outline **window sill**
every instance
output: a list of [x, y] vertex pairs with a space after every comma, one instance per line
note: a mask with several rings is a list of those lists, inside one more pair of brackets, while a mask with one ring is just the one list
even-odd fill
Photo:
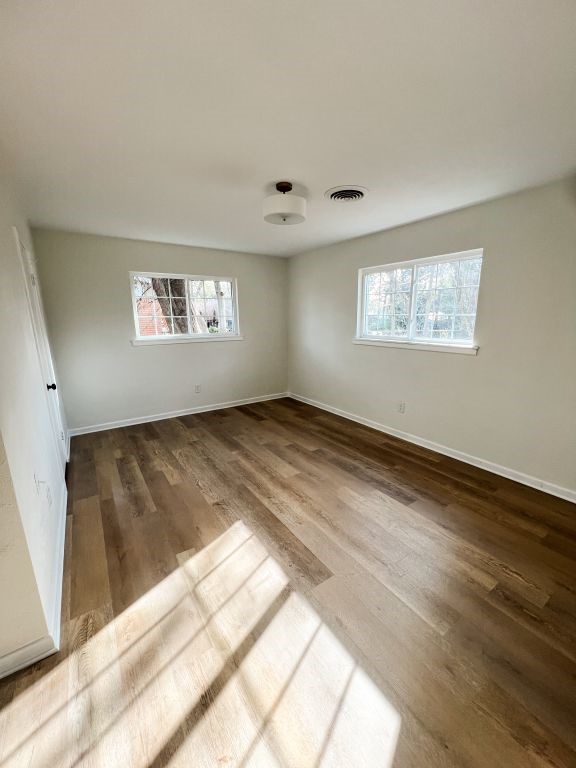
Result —
[[131, 340], [132, 346], [146, 346], [172, 344], [208, 342], [222, 342], [239, 341], [245, 338], [241, 335], [231, 335], [221, 336], [214, 334], [209, 336], [190, 336], [168, 337], [135, 338]]
[[399, 349], [407, 349], [434, 352], [440, 352], [456, 354], [477, 355], [479, 347], [475, 345], [468, 346], [406, 341], [398, 341], [378, 339], [374, 339], [359, 337], [353, 338], [353, 343], [362, 345], [373, 346], [387, 347]]

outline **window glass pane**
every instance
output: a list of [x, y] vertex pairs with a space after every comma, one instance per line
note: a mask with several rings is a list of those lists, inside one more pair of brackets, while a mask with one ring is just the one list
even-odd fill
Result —
[[197, 314], [191, 316], [190, 320], [191, 326], [191, 333], [196, 334], [204, 334], [208, 333], [208, 329], [206, 319], [203, 315]]
[[219, 322], [218, 303], [215, 299], [207, 299], [205, 303], [206, 305], [206, 320], [209, 332], [213, 333], [218, 331], [219, 326]]
[[393, 316], [387, 315], [389, 316], [371, 316], [369, 319], [369, 328], [372, 334], [383, 335], [390, 335], [393, 329], [393, 324], [394, 320]]
[[367, 314], [378, 314], [381, 310], [383, 303], [378, 295], [374, 296], [369, 294], [366, 301], [366, 310]]
[[456, 301], [456, 290], [450, 289], [437, 290], [436, 297], [436, 311], [444, 314], [448, 314], [452, 315], [454, 312]]
[[191, 304], [191, 316], [206, 316], [206, 299], [192, 299]]
[[404, 337], [408, 334], [411, 281], [412, 269], [397, 268], [378, 273], [368, 273], [365, 278], [364, 290], [365, 294], [365, 310], [364, 332], [368, 335], [375, 335], [397, 337]]
[[192, 297], [204, 297], [204, 281], [198, 280], [190, 280], [190, 291]]
[[193, 333], [208, 333], [208, 327], [206, 321], [207, 318], [206, 313], [206, 303], [204, 299], [193, 298], [191, 302], [191, 324]]
[[403, 336], [407, 335], [408, 327], [408, 315], [402, 314], [395, 314], [393, 319], [394, 323], [393, 330], [394, 328], [394, 335], [399, 336]]
[[[232, 283], [228, 280], [209, 280], [199, 281], [191, 281], [192, 309], [192, 314], [196, 316], [193, 325], [193, 332], [200, 333], [217, 333], [228, 332], [234, 328], [232, 293]], [[231, 318], [230, 322], [224, 319], [227, 317]]]
[[212, 299], [208, 298], [205, 300], [206, 314], [209, 316], [217, 316], [219, 313], [219, 301], [215, 298]]
[[155, 278], [148, 276], [136, 275], [133, 279], [134, 294], [136, 301], [137, 331], [140, 336], [155, 336], [164, 331], [166, 324], [154, 319], [159, 316], [170, 313], [170, 304], [169, 299], [165, 298], [168, 287], [168, 281], [164, 278]]
[[473, 314], [476, 312], [478, 289], [476, 288], [463, 288], [459, 289], [458, 308], [459, 313], [464, 314]]
[[393, 292], [387, 292], [381, 295], [380, 302], [381, 311], [387, 313], [393, 313]]
[[187, 315], [184, 317], [180, 316], [172, 318], [173, 328], [173, 332], [175, 335], [186, 334], [190, 333], [188, 325], [188, 319]]
[[217, 296], [225, 298], [231, 298], [232, 294], [232, 287], [230, 281], [215, 281], [215, 288]]
[[430, 264], [417, 267], [417, 287], [420, 289], [431, 289], [435, 287], [437, 268], [437, 264]]
[[167, 278], [152, 277], [151, 279], [152, 289], [157, 297], [167, 297], [169, 294], [169, 287], [168, 289], [169, 282]]
[[169, 279], [170, 294], [172, 298], [182, 297], [186, 297], [186, 284], [184, 279], [179, 278], [175, 279]]
[[454, 288], [457, 286], [458, 276], [458, 262], [439, 263], [437, 266], [436, 287], [440, 288]]
[[471, 316], [460, 316], [455, 316], [454, 335], [454, 339], [463, 340], [472, 340], [473, 337], [475, 317]]
[[136, 303], [138, 316], [150, 316], [155, 314], [155, 309], [157, 303], [155, 299], [151, 299], [139, 298]]
[[366, 277], [366, 293], [373, 295], [378, 295], [380, 290], [380, 273], [369, 273]]
[[152, 277], [146, 279], [150, 281], [149, 285], [144, 295], [146, 301], [151, 302], [152, 310], [153, 314], [158, 315], [170, 315], [171, 311], [169, 296], [168, 278], [161, 278]]
[[134, 294], [137, 299], [146, 295], [151, 289], [151, 279], [146, 277], [140, 276], [136, 276], [133, 278], [134, 288]]
[[171, 311], [173, 316], [178, 316], [187, 317], [187, 302], [186, 298], [173, 298], [171, 301]]
[[[460, 287], [469, 285], [471, 281], [479, 282], [481, 259], [464, 259], [417, 267], [417, 280], [415, 292], [415, 307], [416, 317], [414, 327], [415, 337], [422, 340], [472, 341], [477, 300], [478, 287]], [[457, 322], [455, 318], [467, 315], [472, 318], [472, 322]]]
[[161, 316], [156, 318], [157, 332], [159, 335], [163, 335], [172, 334], [172, 321], [171, 317]]
[[435, 328], [432, 334], [432, 338], [435, 340], [451, 340], [451, 329], [447, 328]]
[[141, 336], [156, 336], [189, 334], [228, 333], [237, 333], [232, 281], [228, 280], [217, 280], [190, 279], [185, 277], [158, 277], [139, 275], [133, 277], [132, 283], [135, 302], [137, 333]]
[[139, 336], [156, 336], [156, 328], [155, 319], [152, 315], [147, 317], [139, 317], [138, 320]]
[[412, 269], [398, 268], [400, 269], [395, 270], [395, 285], [396, 291], [411, 291]]
[[415, 310], [417, 314], [425, 314], [434, 311], [435, 301], [435, 295], [433, 291], [425, 291], [417, 292], [415, 304], [416, 304]]
[[409, 310], [410, 294], [408, 293], [397, 293], [393, 295], [393, 308], [394, 314], [399, 315], [407, 315]]
[[473, 337], [482, 257], [447, 259], [441, 262], [419, 264], [412, 261], [409, 266], [368, 273], [364, 276], [364, 313], [362, 333], [366, 335], [399, 338], [413, 338], [417, 340], [451, 342], [473, 341]]
[[472, 259], [460, 261], [460, 272], [459, 285], [464, 286], [479, 286], [481, 268], [482, 264], [482, 258]]
[[424, 315], [418, 315], [417, 318], [415, 330], [415, 336], [419, 339], [432, 339], [436, 329], [437, 321], [436, 312], [431, 312]]
[[220, 313], [225, 316], [233, 316], [233, 308], [231, 299], [221, 299], [221, 309]]
[[393, 288], [394, 278], [394, 274], [392, 270], [388, 272], [383, 272], [379, 274], [380, 278], [380, 293], [387, 292]]

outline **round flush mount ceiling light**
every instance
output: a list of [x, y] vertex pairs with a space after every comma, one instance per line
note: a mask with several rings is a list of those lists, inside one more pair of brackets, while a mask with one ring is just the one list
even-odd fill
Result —
[[278, 193], [265, 198], [263, 205], [263, 215], [265, 220], [269, 223], [280, 225], [288, 225], [301, 223], [305, 221], [306, 217], [306, 198], [293, 194], [288, 194], [292, 189], [292, 183], [285, 181], [281, 181], [276, 184], [276, 189]]
[[354, 185], [344, 185], [328, 189], [325, 193], [325, 197], [336, 202], [352, 202], [362, 200], [368, 191], [365, 187]]

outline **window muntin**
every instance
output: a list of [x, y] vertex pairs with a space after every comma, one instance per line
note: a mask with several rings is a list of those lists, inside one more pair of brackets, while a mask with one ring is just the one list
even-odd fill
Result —
[[144, 273], [131, 273], [131, 281], [136, 337], [140, 339], [168, 337], [192, 337], [190, 338], [238, 336], [236, 289], [235, 280], [231, 278], [158, 274]]
[[482, 250], [476, 250], [456, 254], [360, 270], [358, 337], [366, 339], [472, 346], [473, 342], [478, 294], [482, 261]]

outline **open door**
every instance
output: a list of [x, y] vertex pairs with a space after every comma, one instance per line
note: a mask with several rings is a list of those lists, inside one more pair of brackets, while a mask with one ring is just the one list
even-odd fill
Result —
[[58, 385], [52, 358], [48, 337], [35, 260], [31, 253], [22, 241], [15, 226], [13, 229], [25, 279], [27, 299], [41, 371], [43, 375], [47, 402], [57, 454], [64, 474], [68, 457], [68, 449], [67, 432], [60, 399]]

